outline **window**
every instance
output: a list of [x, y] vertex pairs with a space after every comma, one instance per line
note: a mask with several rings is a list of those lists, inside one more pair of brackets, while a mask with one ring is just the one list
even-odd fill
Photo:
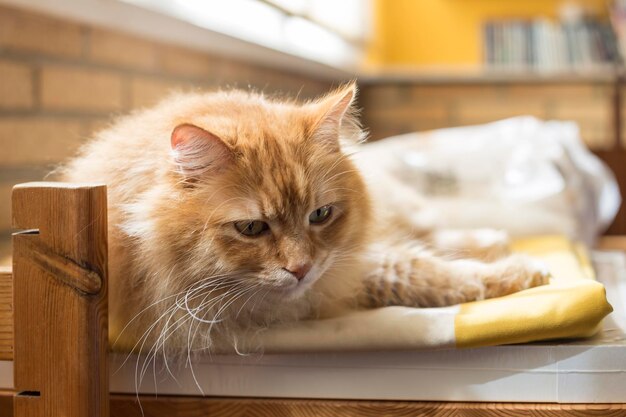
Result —
[[294, 55], [342, 68], [352, 68], [359, 64], [367, 34], [369, 14], [369, 2], [361, 0], [233, 0], [215, 2], [201, 0], [119, 0], [140, 6], [184, 20], [201, 27], [246, 41]]

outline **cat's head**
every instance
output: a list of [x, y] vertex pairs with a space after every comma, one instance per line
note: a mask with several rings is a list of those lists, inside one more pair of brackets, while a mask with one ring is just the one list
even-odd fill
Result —
[[[180, 202], [176, 204], [176, 219], [170, 223], [182, 236], [178, 259], [189, 262], [185, 267], [194, 279], [219, 280], [223, 277], [256, 286], [272, 296], [296, 299], [329, 271], [335, 271], [357, 253], [366, 239], [370, 217], [369, 199], [361, 176], [351, 161], [342, 142], [362, 139], [362, 134], [352, 108], [356, 92], [355, 84], [350, 84], [317, 100], [303, 104], [267, 99], [258, 94], [237, 92], [222, 93], [211, 98], [209, 107], [179, 118], [171, 134], [171, 177], [177, 188]], [[342, 280], [340, 275], [328, 279]]]

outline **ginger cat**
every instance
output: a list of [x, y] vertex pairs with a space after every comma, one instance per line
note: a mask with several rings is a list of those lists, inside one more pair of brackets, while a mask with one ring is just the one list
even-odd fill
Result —
[[[233, 91], [173, 96], [153, 108], [125, 117], [97, 135], [62, 171], [62, 180], [73, 182], [104, 182], [108, 185], [110, 261], [110, 324], [112, 341], [122, 335], [115, 348], [171, 351], [197, 349], [232, 349], [233, 336], [277, 322], [330, 316], [344, 309], [399, 305], [422, 307], [442, 306], [504, 295], [547, 282], [547, 273], [533, 261], [521, 256], [507, 256], [505, 237], [481, 243], [481, 235], [431, 231], [427, 222], [406, 210], [412, 207], [410, 192], [367, 172], [368, 166], [357, 167], [351, 153], [364, 137], [353, 108], [357, 87], [352, 83], [314, 101], [303, 103], [268, 98], [253, 92]], [[494, 261], [454, 259], [443, 252], [424, 248], [429, 241], [455, 253], [473, 247], [467, 255]]]

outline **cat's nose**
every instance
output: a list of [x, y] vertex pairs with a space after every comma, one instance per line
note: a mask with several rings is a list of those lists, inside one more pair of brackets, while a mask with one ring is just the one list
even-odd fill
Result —
[[298, 281], [302, 280], [311, 269], [312, 267], [312, 263], [301, 263], [297, 264], [289, 265], [283, 269], [295, 276], [298, 280]]

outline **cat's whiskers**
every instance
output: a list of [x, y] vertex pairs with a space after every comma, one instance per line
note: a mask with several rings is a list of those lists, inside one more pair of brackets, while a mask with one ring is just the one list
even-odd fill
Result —
[[[237, 291], [232, 295], [228, 292], [221, 297], [220, 296], [220, 301], [230, 295], [231, 299], [222, 306], [214, 316], [213, 320], [208, 321], [202, 320], [194, 316], [194, 318], [202, 323], [210, 323], [208, 333], [207, 331], [207, 336], [210, 340], [210, 335], [213, 325], [221, 321], [218, 318], [221, 312], [224, 311], [238, 299], [250, 292], [260, 285], [262, 283], [257, 283], [246, 288], [241, 289]], [[203, 391], [196, 377], [191, 359], [191, 354], [194, 341], [198, 330], [200, 326], [200, 323], [197, 324], [196, 329], [193, 333], [193, 338], [192, 336], [193, 322], [189, 329], [187, 341], [188, 345], [187, 350], [187, 361], [189, 365], [192, 376], [196, 385], [200, 392], [204, 395]], [[207, 307], [207, 314], [210, 309], [211, 308]], [[209, 303], [209, 305], [214, 301], [212, 299]]]
[[203, 301], [197, 308], [199, 310], [204, 310], [203, 316], [199, 318], [195, 316], [194, 317], [198, 322], [196, 327], [196, 331], [202, 323], [206, 323], [213, 324], [222, 320], [216, 319], [217, 313], [212, 320], [206, 320], [205, 317], [211, 312], [211, 308], [215, 305], [220, 302], [227, 297], [231, 296], [234, 297], [241, 291], [247, 292], [246, 291], [254, 289], [263, 284], [261, 283], [256, 283], [242, 288], [232, 290], [224, 294], [218, 299], [211, 300], [206, 302]]
[[[177, 379], [172, 372], [169, 366], [167, 353], [165, 349], [165, 343], [161, 344], [161, 349], [159, 349], [158, 344], [158, 339], [157, 339], [155, 351], [155, 358], [156, 356], [156, 351], [161, 350], [163, 358], [164, 365], [167, 372], [172, 378], [172, 379], [178, 383]], [[165, 323], [164, 330], [162, 330], [160, 335], [159, 338], [163, 335], [164, 331], [165, 333], [167, 332], [167, 328], [169, 325], [169, 321], [170, 321], [173, 314], [172, 312], [168, 318]]]
[[137, 313], [134, 317], [129, 320], [125, 326], [120, 332], [115, 341], [113, 342], [112, 347], [115, 347], [120, 338], [130, 325], [136, 320], [143, 314], [153, 307], [167, 300], [177, 296], [185, 292], [183, 291], [163, 298], [149, 305]]
[[[129, 320], [125, 326], [120, 332], [116, 339], [113, 343], [113, 347], [118, 342], [120, 338], [123, 334], [134, 321], [138, 319], [141, 315], [145, 313], [150, 309], [165, 301], [178, 296], [188, 291], [189, 290], [184, 290], [179, 292], [162, 298], [150, 304], [144, 308], [136, 314]], [[217, 276], [213, 276], [210, 278], [217, 279], [227, 276], [229, 274], [222, 274]], [[172, 272], [171, 270], [169, 276]], [[130, 352], [134, 351], [134, 347], [132, 351]]]
[[236, 321], [239, 317], [239, 316], [249, 301], [253, 298], [261, 291], [265, 289], [267, 292], [271, 291], [271, 289], [264, 287], [266, 286], [261, 286], [261, 288], [259, 288], [251, 295], [246, 300], [239, 309], [235, 317]]
[[[208, 298], [213, 291], [226, 288], [235, 287], [245, 280], [231, 278], [225, 282], [222, 277], [210, 277], [195, 284], [185, 291], [179, 293], [173, 305], [168, 308], [162, 316], [157, 319], [157, 323], [169, 314], [169, 316], [161, 331], [160, 335], [155, 342], [156, 347], [159, 348], [159, 345], [164, 346], [165, 341], [185, 322], [193, 318], [194, 313], [189, 314], [192, 309], [184, 307], [185, 299], [188, 305], [190, 300], [195, 299], [200, 297], [204, 297], [201, 303]], [[178, 319], [172, 325], [170, 322], [173, 316], [178, 311], [185, 311], [189, 313]], [[212, 289], [207, 293], [202, 292], [210, 287]], [[228, 296], [228, 292], [217, 298]], [[221, 282], [211, 282], [219, 280]], [[182, 293], [186, 295], [181, 297]], [[216, 298], [214, 301], [218, 301]]]
[[[179, 292], [165, 297], [152, 303], [142, 310], [129, 320], [118, 336], [113, 344], [114, 347], [119, 340], [119, 339], [129, 326], [143, 314], [147, 312], [150, 309], [165, 301], [170, 299], [176, 297], [185, 292], [185, 290]], [[148, 337], [147, 336], [151, 329], [148, 329], [138, 340], [133, 347], [123, 362], [118, 369], [118, 371], [123, 367], [137, 347], [137, 346], [144, 336]], [[159, 319], [155, 320], [155, 324], [157, 323]], [[172, 271], [170, 271], [171, 276]]]
[[[253, 298], [257, 298], [258, 302], [258, 295], [261, 291], [265, 290], [265, 294], [263, 294], [263, 298], [268, 292], [272, 290], [261, 285], [261, 288], [259, 288], [251, 294], [250, 294], [246, 300], [242, 305], [235, 316], [235, 320], [238, 320], [241, 313], [246, 304]], [[240, 356], [248, 356], [240, 351], [237, 345], [237, 340], [235, 335], [232, 343], [236, 353]], [[250, 319], [252, 316], [253, 310], [256, 304], [255, 302], [251, 307], [249, 311]]]
[[348, 156], [349, 155], [343, 154], [341, 154], [330, 166], [327, 170], [327, 172], [331, 172], [341, 163], [347, 160]]
[[[176, 306], [172, 305], [146, 330], [135, 345], [131, 351], [131, 354], [136, 348], [141, 341], [141, 345], [139, 349], [140, 352], [143, 351], [143, 347], [144, 347], [149, 335], [152, 331], [157, 325], [161, 318], [168, 314], [170, 310], [175, 310]], [[139, 388], [143, 381], [143, 365], [142, 368], [142, 374], [139, 373], [139, 368], [140, 356], [138, 356], [137, 361], [135, 367], [135, 387], [137, 399], [138, 403], [140, 401], [139, 396]]]
[[[347, 157], [344, 155], [339, 156], [326, 171], [328, 173], [332, 173], [337, 166], [347, 160]], [[323, 185], [326, 185], [331, 178], [332, 180], [335, 176], [328, 178], [327, 175], [329, 174], [325, 174], [321, 179]]]
[[328, 172], [332, 172], [332, 170], [340, 164], [346, 161], [349, 161], [352, 157], [354, 155], [358, 152], [356, 151], [349, 152], [343, 151], [342, 153], [331, 166], [331, 169], [328, 170]]
[[271, 292], [271, 288], [267, 288], [266, 292], [260, 297], [257, 300], [252, 306], [250, 309], [250, 316], [253, 317], [253, 313], [255, 308], [257, 305], [261, 305], [262, 306], [266, 296]]
[[[138, 376], [139, 359], [137, 362], [135, 376], [136, 388], [140, 387], [150, 362], [156, 360], [156, 353], [159, 349], [159, 345], [162, 344], [165, 360], [165, 365], [169, 374], [173, 376], [167, 362], [167, 357], [165, 353], [165, 341], [182, 325], [190, 318], [186, 315], [177, 320], [174, 324], [181, 323], [171, 331], [169, 322], [176, 312], [182, 310], [179, 298], [182, 294], [186, 294], [190, 292], [195, 292], [198, 294], [191, 298], [199, 297], [203, 295], [200, 291], [209, 287], [224, 284], [223, 280], [226, 275], [224, 274], [219, 276], [214, 275], [197, 282], [187, 289], [165, 298], [177, 297], [172, 305], [163, 312], [143, 334], [130, 352], [135, 351], [140, 343], [139, 352], [142, 352], [150, 334], [164, 317], [168, 316], [165, 326], [161, 330], [160, 334], [155, 341], [153, 345], [146, 355], [141, 371]], [[214, 281], [221, 281], [215, 285]]]
[[328, 178], [325, 178], [321, 181], [320, 188], [325, 188], [329, 186], [333, 181], [336, 178], [343, 175], [351, 173], [356, 173], [359, 171], [355, 169], [351, 169], [349, 170], [342, 171], [340, 172], [335, 174]]
[[[170, 327], [169, 323], [176, 312], [185, 310], [181, 306], [179, 302], [177, 302], [161, 316], [158, 321], [160, 321], [165, 315], [169, 315], [165, 325], [150, 349], [145, 356], [141, 371], [139, 377], [139, 386], [141, 386], [144, 377], [151, 361], [153, 363], [153, 367], [155, 367], [157, 351], [162, 350], [164, 357], [164, 361], [165, 367], [170, 375], [176, 380], [169, 367], [167, 360], [167, 355], [165, 349], [165, 342], [181, 327], [192, 318], [189, 315], [185, 314], [174, 322]], [[140, 349], [140, 351], [143, 351], [143, 343]], [[195, 297], [199, 297], [203, 294], [199, 294]], [[175, 327], [172, 330], [171, 327]]]
[[[195, 339], [198, 331], [204, 322], [198, 322], [192, 336], [190, 331], [193, 329], [193, 325], [189, 327], [188, 342], [187, 340], [188, 348], [187, 350], [188, 354], [188, 363], [192, 366], [189, 356], [192, 351], [194, 352], [204, 350], [208, 347], [202, 347], [197, 349], [193, 348]], [[231, 294], [231, 300], [229, 300], [228, 304], [223, 307], [228, 309], [228, 305], [234, 303], [237, 299], [241, 298], [247, 294], [251, 293], [258, 287], [262, 285], [259, 283], [248, 288], [245, 288], [234, 294]], [[202, 318], [204, 318], [207, 314], [211, 313], [211, 309], [208, 305]], [[210, 342], [210, 327], [205, 336]]]
[[[245, 294], [246, 289], [244, 289], [243, 292], [239, 292], [233, 295], [232, 299], [221, 306], [215, 314], [214, 318], [215, 320], [219, 320], [220, 315], [222, 315], [226, 308], [232, 304], [240, 295]], [[208, 332], [208, 336], [210, 336], [212, 330], [215, 323], [211, 323], [209, 326]], [[220, 301], [220, 303], [223, 299], [223, 297]]]
[[202, 320], [195, 316], [194, 312], [191, 310], [200, 310], [202, 304], [214, 291], [225, 288], [235, 287], [240, 283], [229, 280], [221, 283], [216, 284], [209, 292], [205, 294], [203, 299], [198, 307], [191, 309], [189, 306], [189, 300], [191, 295], [197, 292], [202, 291], [207, 288], [211, 286], [210, 284], [204, 285], [194, 289], [186, 292], [183, 298], [182, 303], [179, 303], [179, 308], [186, 310], [193, 318], [202, 321]]

